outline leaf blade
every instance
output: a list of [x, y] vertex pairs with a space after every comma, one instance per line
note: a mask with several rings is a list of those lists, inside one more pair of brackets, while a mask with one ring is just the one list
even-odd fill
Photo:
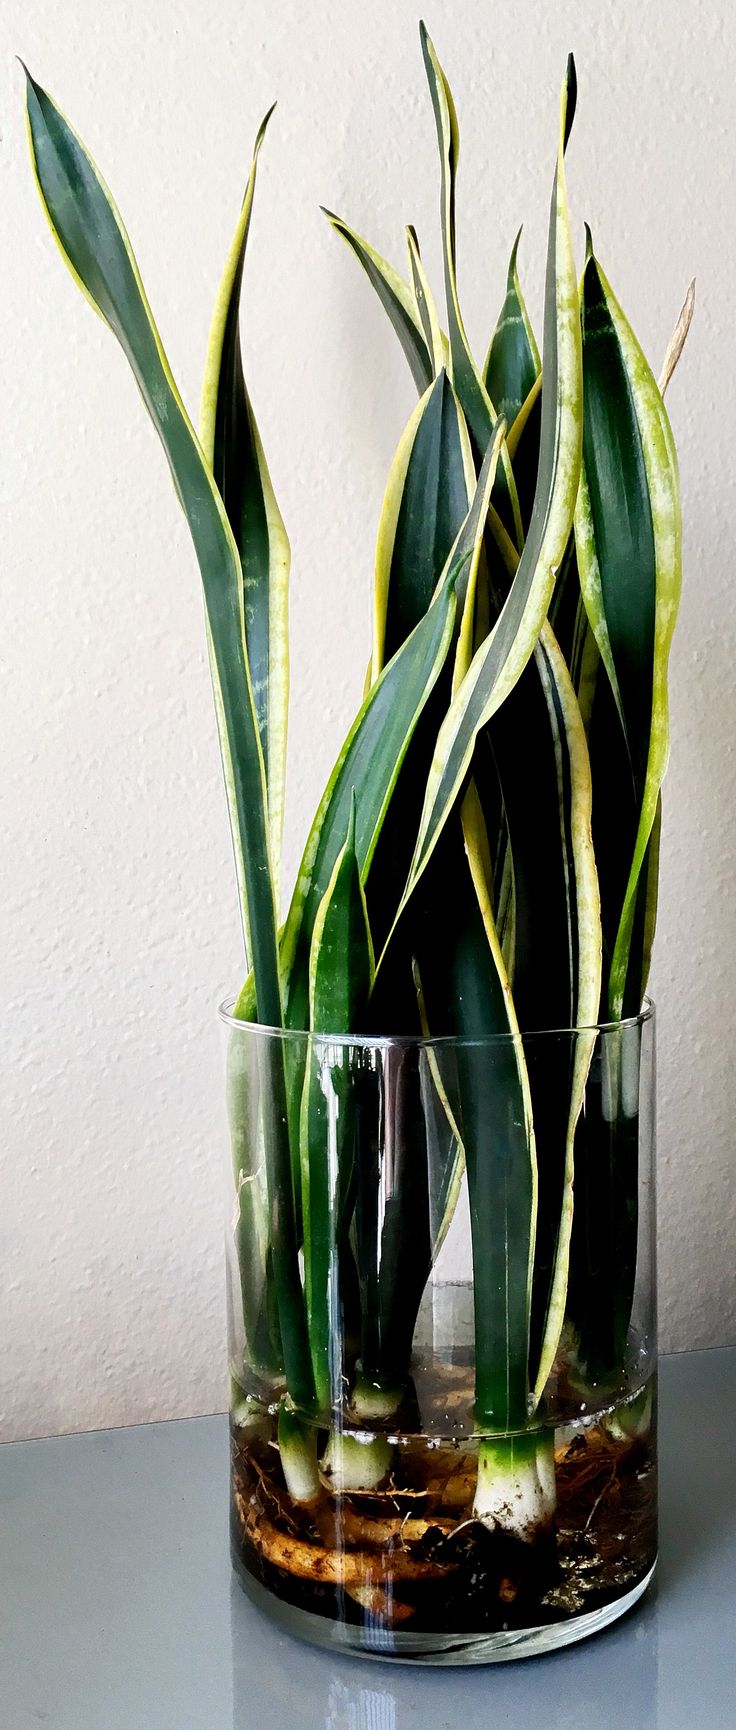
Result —
[[200, 412], [200, 436], [204, 454], [213, 472], [237, 546], [241, 566], [246, 647], [266, 776], [272, 867], [278, 885], [283, 827], [288, 705], [288, 594], [290, 547], [275, 495], [244, 376], [239, 320], [244, 265], [254, 199], [258, 158], [272, 109], [258, 130], [242, 206], [225, 265], [211, 323]]
[[347, 1135], [346, 1117], [350, 1093], [350, 1054], [342, 1044], [331, 1049], [325, 1035], [343, 1036], [354, 1029], [370, 992], [374, 970], [374, 957], [364, 892], [355, 849], [355, 802], [352, 798], [348, 831], [313, 926], [309, 967], [310, 1037], [300, 1117], [300, 1149], [305, 1285], [309, 1337], [317, 1404], [323, 1413], [339, 1402], [341, 1374], [333, 1375], [336, 1346], [341, 1334], [339, 1274], [339, 1202], [348, 1187], [344, 1167]]
[[412, 289], [417, 312], [422, 328], [436, 378], [447, 362], [447, 340], [443, 335], [433, 294], [422, 261], [416, 232], [410, 224], [406, 230]]
[[[452, 380], [468, 424], [477, 455], [481, 459], [499, 417], [497, 407], [491, 402], [472, 353], [461, 312], [457, 284], [455, 228], [455, 196], [459, 149], [459, 131], [455, 107], [449, 84], [423, 21], [420, 25], [420, 40], [436, 127], [441, 179], [440, 206], [443, 260]], [[523, 537], [520, 509], [513, 470], [505, 447], [499, 477], [499, 503], [509, 519], [519, 546]]]
[[412, 892], [429, 859], [469, 767], [478, 730], [488, 722], [524, 670], [545, 617], [571, 527], [580, 469], [582, 426], [582, 362], [578, 302], [564, 173], [564, 145], [568, 131], [566, 97], [570, 82], [570, 71], [562, 99], [560, 146], [550, 216], [545, 323], [545, 379], [539, 476], [529, 531], [509, 595], [490, 638], [478, 650], [442, 727], [428, 785], [419, 836], [405, 897]]
[[237, 553], [224, 509], [171, 375], [126, 232], [109, 192], [83, 146], [50, 98], [29, 76], [27, 113], [32, 160], [42, 202], [57, 245], [84, 292], [123, 347], [160, 438], [187, 518], [201, 569], [214, 648], [219, 701], [225, 725], [223, 751], [233, 791], [236, 815], [235, 842], [245, 889], [246, 917], [262, 1000], [258, 1011], [277, 1025], [281, 1017], [275, 938], [275, 917], [269, 863], [264, 774], [243, 640]]
[[[584, 277], [583, 322], [586, 433], [584, 444], [584, 473], [576, 511], [576, 538], [581, 587], [588, 619], [600, 652], [629, 761], [631, 781], [625, 839], [618, 846], [619, 859], [604, 900], [610, 957], [607, 997], [609, 1013], [619, 1019], [628, 990], [636, 991], [641, 970], [631, 951], [639, 881], [656, 817], [668, 752], [667, 668], [681, 585], [681, 530], [677, 463], [671, 431], [660, 392], [639, 345], [590, 246]], [[609, 753], [615, 746], [615, 725], [606, 715], [605, 693], [597, 688], [592, 717], [593, 739], [610, 737]], [[621, 798], [627, 793], [625, 772], [618, 770]], [[630, 962], [634, 972], [627, 988]]]
[[442, 370], [411, 416], [390, 473], [378, 531], [375, 579], [373, 678], [378, 677], [385, 662], [391, 659], [427, 610], [472, 499], [476, 479], [463, 420], [446, 372]]
[[284, 930], [281, 948], [282, 967], [287, 986], [286, 1018], [289, 1026], [304, 1026], [306, 1009], [305, 968], [316, 914], [344, 836], [353, 789], [357, 797], [356, 849], [362, 876], [365, 880], [385, 815], [414, 727], [443, 665], [450, 644], [455, 613], [455, 573], [449, 572], [429, 611], [371, 689], [342, 748], [319, 805], [305, 849]]
[[540, 356], [520, 285], [517, 260], [521, 228], [514, 241], [508, 269], [506, 296], [490, 345], [483, 373], [486, 390], [498, 413], [503, 414], [511, 429], [534, 386], [540, 370]]
[[[264, 768], [245, 646], [239, 559], [226, 512], [171, 374], [125, 228], [110, 193], [84, 147], [49, 96], [27, 75], [27, 120], [33, 170], [52, 234], [71, 272], [123, 348], [162, 446], [192, 535], [204, 587], [216, 706], [244, 917], [252, 959], [258, 1017], [266, 1025], [279, 1027], [283, 1019]], [[263, 1089], [273, 1263], [289, 1391], [307, 1406], [312, 1396], [304, 1310], [298, 1268], [289, 1147], [285, 1135], [285, 1087], [281, 1053], [267, 1049], [263, 1057], [269, 1080]]]

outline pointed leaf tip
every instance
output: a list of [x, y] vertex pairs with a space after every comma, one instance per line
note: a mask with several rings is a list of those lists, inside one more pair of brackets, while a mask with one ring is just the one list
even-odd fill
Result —
[[254, 150], [254, 154], [258, 153], [264, 137], [269, 123], [277, 105], [277, 101], [275, 99], [270, 106], [261, 122], [256, 135]]
[[432, 39], [424, 22], [420, 20], [419, 30], [420, 36], [420, 40], [425, 67], [428, 73], [437, 58], [436, 53]]
[[563, 152], [567, 147], [575, 116], [577, 101], [577, 77], [574, 57], [571, 51], [568, 56], [565, 79], [562, 95], [563, 119]]
[[15, 56], [25, 76], [26, 84], [25, 91], [27, 108], [32, 95], [39, 105], [46, 93], [34, 78], [25, 62], [21, 56]]
[[25, 76], [27, 93], [32, 92], [37, 99], [48, 96], [45, 90], [32, 75], [26, 63], [20, 55], [16, 55], [16, 59], [22, 70]]

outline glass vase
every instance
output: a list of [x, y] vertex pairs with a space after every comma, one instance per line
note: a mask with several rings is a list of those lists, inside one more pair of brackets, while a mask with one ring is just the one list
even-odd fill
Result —
[[315, 1642], [382, 1657], [443, 1664], [486, 1662], [554, 1649], [604, 1627], [634, 1604], [650, 1581], [656, 1561], [655, 1078], [653, 1006], [647, 1003], [639, 1017], [614, 1025], [475, 1041], [338, 1038], [277, 1031], [238, 1021], [223, 1008], [229, 1141], [227, 1250], [232, 1470], [232, 1555], [247, 1595], [286, 1628]]

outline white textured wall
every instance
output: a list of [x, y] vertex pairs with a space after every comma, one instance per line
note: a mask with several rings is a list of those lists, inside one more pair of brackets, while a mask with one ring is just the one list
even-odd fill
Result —
[[[17, 50], [58, 98], [95, 153], [124, 211], [168, 352], [188, 403], [196, 407], [211, 300], [236, 213], [255, 126], [275, 93], [281, 98], [264, 153], [248, 268], [246, 345], [253, 397], [293, 547], [293, 677], [287, 865], [293, 871], [310, 812], [359, 696], [367, 650], [373, 541], [387, 463], [414, 398], [410, 377], [356, 266], [319, 217], [320, 201], [339, 209], [397, 259], [405, 220], [416, 222], [430, 262], [437, 263], [435, 146], [412, 3], [161, 0], [51, 7], [46, 0], [2, 0], [2, 273], [0, 332], [4, 436], [2, 465], [2, 960], [0, 1292], [0, 1408], [4, 1435], [18, 1436], [204, 1411], [224, 1402], [218, 1043], [213, 1004], [241, 978], [236, 904], [205, 657], [197, 571], [160, 454], [119, 351], [79, 297], [45, 233], [26, 161]], [[673, 662], [673, 763], [667, 787], [662, 900], [655, 981], [660, 1004], [661, 1285], [664, 1344], [675, 1348], [736, 1340], [732, 1001], [736, 986], [735, 555], [734, 219], [736, 24], [698, 0], [523, 3], [497, 13], [479, 0], [452, 0], [427, 16], [457, 96], [464, 144], [459, 211], [463, 305], [480, 350], [502, 299], [506, 256], [519, 219], [527, 220], [522, 266], [537, 314], [559, 81], [569, 45], [577, 52], [581, 99], [569, 166], [576, 221], [592, 220], [601, 257], [656, 362], [691, 274], [699, 276], [698, 318], [670, 402], [681, 451], [686, 529], [685, 595]]]

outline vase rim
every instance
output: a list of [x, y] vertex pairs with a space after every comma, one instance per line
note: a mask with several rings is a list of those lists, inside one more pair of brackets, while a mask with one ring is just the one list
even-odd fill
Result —
[[371, 1050], [392, 1049], [428, 1049], [458, 1047], [467, 1048], [492, 1047], [512, 1043], [520, 1036], [526, 1047], [530, 1042], [574, 1037], [579, 1034], [612, 1034], [636, 1027], [640, 1028], [655, 1018], [655, 1003], [651, 996], [645, 994], [639, 1014], [614, 1021], [604, 1021], [575, 1027], [563, 1026], [532, 1030], [527, 1032], [490, 1034], [481, 1036], [465, 1035], [394, 1035], [342, 1034], [277, 1027], [237, 1017], [233, 1012], [238, 998], [229, 997], [219, 1004], [217, 1011], [220, 1021], [230, 1029], [280, 1039], [286, 1043], [303, 1041], [308, 1038], [324, 1046]]

